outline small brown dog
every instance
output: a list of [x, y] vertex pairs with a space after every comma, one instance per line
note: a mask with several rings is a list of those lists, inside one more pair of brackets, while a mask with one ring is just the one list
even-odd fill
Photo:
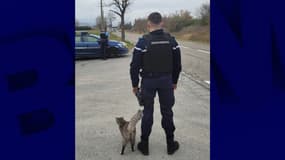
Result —
[[125, 148], [128, 142], [132, 143], [131, 144], [131, 148], [134, 153], [135, 138], [136, 136], [136, 126], [137, 122], [141, 119], [143, 114], [141, 110], [137, 110], [139, 111], [132, 117], [130, 121], [125, 121], [123, 117], [116, 117], [116, 121], [119, 126], [120, 131], [122, 136], [122, 146], [121, 155], [125, 154], [124, 153]]

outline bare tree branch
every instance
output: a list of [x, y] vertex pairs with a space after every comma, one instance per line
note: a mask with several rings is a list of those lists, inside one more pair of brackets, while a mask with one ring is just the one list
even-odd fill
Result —
[[122, 41], [125, 41], [125, 16], [126, 10], [130, 5], [131, 4], [130, 1], [132, 0], [112, 0], [112, 3], [110, 3], [110, 6], [114, 6], [114, 9], [110, 10], [112, 12], [118, 15], [119, 17], [120, 15], [121, 21], [121, 25], [122, 35], [121, 37]]
[[113, 3], [112, 3], [115, 7], [119, 9], [121, 13], [123, 10], [123, 6], [122, 8], [121, 1], [119, 0], [113, 0]]
[[122, 16], [121, 13], [118, 12], [114, 10], [109, 10], [112, 12], [116, 14], [121, 17]]

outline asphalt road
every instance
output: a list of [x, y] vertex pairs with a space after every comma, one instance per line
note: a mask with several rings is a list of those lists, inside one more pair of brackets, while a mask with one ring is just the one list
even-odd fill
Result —
[[[196, 42], [188, 41], [178, 41], [179, 44], [181, 49], [181, 52], [183, 72], [184, 72], [188, 75], [194, 80], [195, 80], [204, 86], [208, 88], [209, 88], [210, 84], [210, 49], [209, 44], [200, 43]], [[126, 39], [130, 41], [135, 44], [140, 36], [142, 35], [139, 34], [127, 32], [126, 35]], [[119, 36], [120, 36], [121, 32], [114, 32]]]
[[[174, 119], [176, 126], [176, 138], [180, 143], [180, 148], [173, 156], [168, 156], [166, 152], [166, 144], [164, 132], [161, 126], [161, 117], [159, 109], [159, 105], [156, 97], [153, 129], [150, 138], [150, 155], [146, 157], [140, 154], [138, 151], [132, 152], [129, 145], [126, 148], [124, 156], [120, 155], [121, 145], [121, 136], [117, 125], [115, 121], [115, 117], [124, 116], [127, 120], [140, 108], [134, 96], [131, 91], [131, 82], [129, 76], [129, 64], [131, 60], [131, 55], [125, 57], [109, 59], [105, 61], [100, 59], [80, 61], [76, 61], [76, 155], [76, 160], [135, 160], [161, 160], [159, 159], [168, 160], [174, 159], [183, 160], [209, 160], [209, 148], [210, 144], [209, 139], [209, 129], [210, 125], [209, 114], [210, 110], [209, 105], [209, 90], [199, 85], [191, 79], [187, 78], [183, 73], [180, 78], [176, 92], [175, 90], [176, 102], [174, 109]], [[140, 131], [140, 121], [137, 126], [137, 141], [139, 141]]]

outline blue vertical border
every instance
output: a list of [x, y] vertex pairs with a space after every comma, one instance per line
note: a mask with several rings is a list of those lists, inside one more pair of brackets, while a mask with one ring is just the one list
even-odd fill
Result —
[[0, 103], [1, 109], [0, 122], [1, 130], [0, 134], [1, 144], [1, 159], [53, 160], [70, 160], [75, 159], [75, 84], [74, 51], [75, 1], [66, 0], [45, 0], [41, 1], [35, 0], [22, 1], [18, 0], [1, 2], [0, 9], [1, 24], [0, 27], [0, 50], [1, 54], [0, 63]]
[[212, 0], [211, 3], [211, 106], [211, 140], [210, 154], [211, 160], [252, 160], [285, 159], [284, 149], [285, 139], [285, 115], [285, 42], [285, 18], [284, 5], [281, 0], [262, 1], [254, 0]]

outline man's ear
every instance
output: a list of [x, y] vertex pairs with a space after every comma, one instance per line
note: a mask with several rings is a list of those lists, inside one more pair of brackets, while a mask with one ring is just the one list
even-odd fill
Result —
[[160, 27], [164, 27], [164, 23], [163, 20], [160, 24]]
[[151, 25], [149, 24], [151, 23], [147, 22], [147, 30], [150, 30]]

